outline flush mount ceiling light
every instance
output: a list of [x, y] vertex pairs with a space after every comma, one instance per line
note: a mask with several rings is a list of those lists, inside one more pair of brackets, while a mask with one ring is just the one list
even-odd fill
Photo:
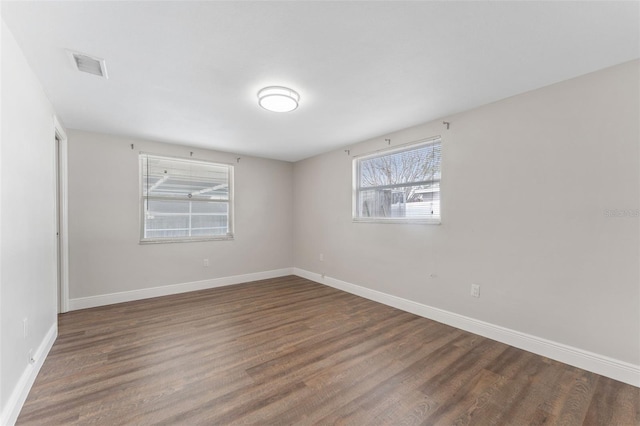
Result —
[[300, 98], [299, 94], [295, 91], [286, 87], [276, 86], [262, 88], [258, 93], [258, 102], [261, 107], [267, 110], [275, 112], [287, 112], [295, 110], [298, 106]]

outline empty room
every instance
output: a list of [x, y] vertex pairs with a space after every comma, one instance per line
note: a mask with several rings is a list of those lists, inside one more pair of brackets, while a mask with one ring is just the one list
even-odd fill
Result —
[[0, 425], [469, 425], [640, 425], [640, 1], [60, 1], [1, 1], [0, 153]]

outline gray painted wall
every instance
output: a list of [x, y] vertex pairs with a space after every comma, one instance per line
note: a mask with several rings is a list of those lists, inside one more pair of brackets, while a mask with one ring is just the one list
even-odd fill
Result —
[[[353, 223], [351, 219], [352, 187], [352, 158], [341, 149], [294, 164], [294, 266], [400, 297], [638, 365], [640, 361], [640, 230], [638, 217], [606, 217], [606, 209], [639, 209], [640, 203], [639, 61], [633, 61], [445, 118], [452, 123], [449, 131], [438, 120], [350, 146], [352, 155], [364, 154], [386, 147], [385, 137], [397, 145], [441, 134], [443, 146], [442, 225], [417, 225]], [[471, 283], [481, 284], [481, 296], [478, 300], [469, 295]]]
[[[69, 205], [70, 299], [177, 284], [291, 267], [293, 263], [292, 246], [292, 163], [243, 156], [238, 164], [235, 155], [150, 141], [140, 140], [68, 129]], [[142, 152], [189, 158], [192, 150], [194, 158], [235, 164], [235, 238], [231, 241], [219, 241], [152, 244], [139, 244], [139, 171], [138, 154]], [[210, 260], [210, 267], [202, 267], [205, 258]]]
[[[0, 409], [4, 420], [11, 409], [7, 404], [21, 377], [27, 371], [29, 350], [37, 351], [47, 333], [56, 322], [57, 304], [56, 274], [54, 136], [53, 113], [51, 105], [10, 32], [2, 20], [1, 132], [2, 146], [0, 163], [1, 181], [0, 258]], [[24, 338], [23, 319], [28, 319], [28, 336]]]

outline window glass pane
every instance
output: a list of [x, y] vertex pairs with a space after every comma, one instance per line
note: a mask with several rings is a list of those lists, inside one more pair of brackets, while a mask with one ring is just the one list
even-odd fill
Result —
[[148, 207], [145, 211], [150, 215], [156, 216], [161, 215], [168, 215], [181, 213], [182, 214], [189, 214], [189, 201], [171, 200], [167, 201], [161, 200], [157, 200], [153, 199], [148, 201]]
[[359, 161], [359, 188], [401, 184], [416, 182], [439, 180], [441, 172], [440, 167], [441, 154], [440, 143], [435, 143], [420, 147], [363, 159]]
[[214, 214], [216, 213], [220, 214], [221, 213], [225, 215], [228, 214], [228, 203], [224, 202], [194, 202], [192, 208], [192, 212], [195, 213]]
[[193, 213], [191, 225], [192, 229], [192, 235], [196, 236], [209, 235], [226, 235], [228, 228], [228, 204], [224, 203], [209, 203], [193, 202], [193, 212], [197, 209], [203, 211], [202, 213]]
[[228, 234], [228, 203], [173, 200], [167, 201], [150, 200], [144, 204], [149, 206], [145, 213], [145, 238], [154, 238], [183, 237], [196, 236], [219, 236]]
[[164, 201], [149, 200], [146, 204], [147, 208], [144, 213], [145, 238], [189, 237], [189, 202], [173, 201], [168, 202]]
[[227, 236], [231, 236], [230, 203], [232, 166], [220, 164], [147, 155], [142, 153], [140, 157], [143, 218], [143, 239], [182, 239]]
[[417, 219], [433, 217], [438, 217], [440, 214], [440, 196], [439, 183], [432, 185], [408, 186], [391, 189], [373, 189], [363, 190], [359, 192], [358, 206], [358, 216], [366, 218], [398, 218]]
[[143, 175], [143, 195], [177, 198], [184, 199], [188, 198], [206, 200], [212, 199], [219, 200], [226, 200], [229, 196], [228, 166], [185, 160], [148, 156], [144, 156], [142, 161]]
[[410, 201], [406, 205], [406, 217], [418, 219], [421, 218], [431, 218], [440, 216], [440, 190], [439, 183], [429, 186], [413, 187], [414, 191]]
[[440, 215], [441, 142], [437, 140], [429, 143], [368, 157], [357, 159], [354, 164], [357, 184], [355, 198], [356, 205], [354, 211], [356, 218], [375, 219], [396, 219], [410, 221], [417, 220], [439, 221]]

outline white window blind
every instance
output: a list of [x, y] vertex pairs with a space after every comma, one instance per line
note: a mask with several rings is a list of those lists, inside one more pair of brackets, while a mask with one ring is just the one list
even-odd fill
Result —
[[182, 241], [216, 239], [232, 238], [232, 196], [233, 166], [203, 161], [159, 156], [147, 154], [140, 154], [141, 194], [141, 242]]
[[354, 220], [359, 221], [440, 223], [441, 138], [436, 138], [405, 146], [355, 158], [354, 163]]

